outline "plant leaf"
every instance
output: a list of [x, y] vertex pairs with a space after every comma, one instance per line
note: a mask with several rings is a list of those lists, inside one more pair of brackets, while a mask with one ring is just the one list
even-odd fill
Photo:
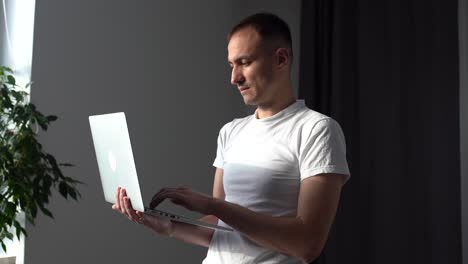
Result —
[[16, 81], [14, 77], [12, 75], [8, 75], [7, 77], [8, 83], [12, 85], [16, 85]]
[[31, 215], [33, 219], [36, 218], [37, 214], [37, 207], [34, 202], [30, 207], [30, 209]]
[[[14, 73], [12, 72], [14, 71], [10, 68], [6, 66], [2, 66], [0, 67], [3, 73], [4, 72]], [[5, 73], [2, 74], [4, 75]]]
[[54, 115], [49, 115], [48, 117], [47, 115], [47, 120], [50, 122], [55, 121], [59, 118], [58, 117]]
[[53, 215], [48, 209], [41, 205], [39, 207], [42, 212], [47, 216], [53, 219], [54, 219]]
[[69, 186], [66, 188], [68, 188], [68, 192], [71, 197], [75, 200], [77, 200], [77, 194], [73, 188]]
[[68, 167], [73, 167], [76, 165], [69, 163], [59, 163], [59, 166]]
[[[35, 131], [35, 124], [46, 131], [50, 123], [57, 120], [57, 115], [45, 115], [38, 111], [35, 105], [26, 101], [28, 93], [17, 86], [13, 71], [9, 68], [0, 65], [0, 201], [0, 240], [5, 251], [4, 239], [21, 237], [21, 233], [27, 235], [26, 231], [16, 219], [19, 210], [23, 210], [27, 219], [33, 226], [39, 210], [46, 215], [53, 218], [52, 212], [47, 207], [53, 189], [57, 189], [65, 199], [72, 198], [76, 200], [80, 197], [79, 191], [75, 188], [75, 184], [82, 183], [69, 177], [65, 177], [61, 171], [62, 167], [69, 167], [74, 165], [70, 163], [58, 163], [53, 156], [44, 152], [41, 145], [38, 141], [38, 135]], [[17, 230], [10, 231], [13, 225]], [[26, 88], [32, 84], [28, 83]]]
[[5, 235], [8, 239], [13, 240], [14, 238], [12, 233], [8, 232], [6, 232]]
[[68, 189], [66, 184], [64, 183], [66, 182], [60, 182], [59, 187], [59, 191], [62, 196], [66, 199], [67, 199], [68, 193]]
[[5, 244], [2, 239], [0, 243], [1, 243], [1, 246], [4, 252], [6, 253], [7, 251], [7, 249]]
[[19, 222], [15, 220], [14, 223], [16, 234], [18, 240], [20, 240], [21, 233], [23, 232], [23, 228], [22, 228], [20, 223]]
[[[13, 216], [16, 215], [16, 204], [11, 202], [8, 202], [6, 207], [5, 210], [5, 214], [9, 216]], [[10, 223], [9, 225], [11, 225]]]

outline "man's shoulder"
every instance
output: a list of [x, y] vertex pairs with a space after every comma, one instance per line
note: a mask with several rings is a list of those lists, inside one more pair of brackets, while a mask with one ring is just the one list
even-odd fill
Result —
[[293, 117], [299, 122], [306, 126], [312, 127], [321, 122], [322, 121], [330, 121], [334, 120], [330, 117], [324, 114], [306, 107], [303, 108]]
[[239, 129], [240, 127], [244, 127], [253, 117], [253, 115], [250, 115], [245, 117], [239, 118], [235, 118], [231, 121], [225, 124], [221, 129], [221, 131], [229, 132], [235, 129]]
[[342, 129], [339, 123], [333, 118], [329, 116], [314, 110], [305, 107], [298, 112], [295, 117], [296, 119], [293, 127], [291, 130], [291, 134], [298, 134], [306, 138], [312, 135], [325, 134], [333, 133], [331, 134], [343, 134]]
[[231, 121], [227, 123], [224, 124], [221, 128], [219, 132], [219, 135], [224, 138], [229, 138], [231, 134], [235, 134], [242, 130], [251, 120], [253, 116], [254, 115], [250, 115], [245, 117], [239, 118], [235, 118]]

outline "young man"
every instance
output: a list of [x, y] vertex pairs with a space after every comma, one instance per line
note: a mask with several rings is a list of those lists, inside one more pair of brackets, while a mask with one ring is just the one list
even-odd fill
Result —
[[228, 37], [228, 61], [232, 71], [231, 81], [238, 89], [245, 103], [257, 107], [255, 114], [241, 119], [236, 119], [224, 126], [219, 132], [217, 156], [214, 162], [216, 169], [212, 197], [186, 188], [165, 188], [154, 195], [150, 206], [154, 207], [167, 198], [174, 203], [206, 215], [202, 220], [211, 223], [230, 226], [235, 232], [222, 232], [156, 218], [134, 210], [124, 189], [117, 190], [117, 203], [113, 205], [113, 209], [121, 212], [131, 219], [162, 235], [173, 237], [190, 243], [210, 247], [203, 263], [298, 263], [311, 262], [319, 256], [327, 239], [337, 208], [342, 186], [350, 176], [345, 156], [345, 146], [344, 137], [339, 126], [333, 119], [309, 109], [294, 97], [290, 77], [292, 58], [292, 46], [290, 32], [286, 23], [275, 15], [262, 13], [249, 16], [234, 27]]

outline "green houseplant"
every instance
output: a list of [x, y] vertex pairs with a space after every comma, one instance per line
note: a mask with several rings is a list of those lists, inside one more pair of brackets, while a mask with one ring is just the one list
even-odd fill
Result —
[[15, 233], [19, 241], [21, 234], [27, 235], [26, 231], [16, 218], [20, 212], [24, 212], [27, 220], [33, 224], [39, 210], [44, 214], [52, 218], [52, 214], [47, 208], [52, 189], [58, 189], [59, 193], [66, 199], [70, 198], [77, 200], [80, 195], [75, 186], [80, 182], [64, 175], [61, 170], [61, 166], [74, 166], [66, 163], [58, 163], [52, 155], [45, 152], [37, 139], [37, 130], [42, 129], [44, 132], [57, 117], [52, 115], [46, 116], [37, 110], [34, 104], [28, 102], [27, 92], [17, 85], [11, 69], [0, 65], [0, 241], [2, 248], [6, 253], [5, 239], [13, 240]]

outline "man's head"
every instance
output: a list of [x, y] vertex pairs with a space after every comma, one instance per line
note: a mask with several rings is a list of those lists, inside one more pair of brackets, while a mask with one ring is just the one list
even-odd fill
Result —
[[256, 31], [259, 35], [265, 47], [269, 47], [271, 49], [283, 48], [287, 48], [289, 53], [290, 58], [292, 63], [293, 52], [292, 49], [292, 40], [290, 30], [288, 24], [283, 20], [277, 16], [273, 14], [267, 13], [258, 13], [245, 18], [241, 21], [235, 26], [231, 30], [227, 37], [228, 43], [234, 34], [239, 31], [246, 28], [250, 27]]
[[276, 99], [287, 92], [286, 89], [290, 89], [290, 71], [292, 59], [292, 44], [290, 31], [288, 25], [281, 19], [273, 14], [261, 13], [247, 17], [234, 27], [228, 35], [228, 62], [232, 68], [231, 83], [239, 88], [246, 104], [255, 105], [265, 105], [274, 104]]

